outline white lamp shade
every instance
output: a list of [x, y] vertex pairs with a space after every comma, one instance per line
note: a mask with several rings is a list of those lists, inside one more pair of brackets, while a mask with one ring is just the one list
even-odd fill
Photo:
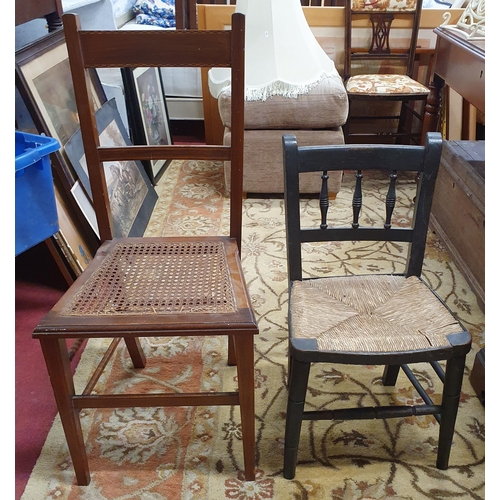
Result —
[[[245, 79], [247, 100], [264, 100], [271, 95], [282, 95], [292, 97], [305, 93], [327, 76], [339, 76], [333, 62], [319, 45], [306, 20], [299, 0], [237, 0], [236, 11], [245, 14], [246, 25], [245, 48]], [[230, 74], [228, 68], [212, 68], [209, 72], [209, 88], [212, 95], [217, 98], [219, 94], [230, 82]]]

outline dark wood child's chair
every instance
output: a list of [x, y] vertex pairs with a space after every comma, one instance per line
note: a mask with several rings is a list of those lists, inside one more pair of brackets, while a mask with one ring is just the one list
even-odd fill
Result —
[[[232, 15], [232, 30], [210, 31], [183, 30], [167, 31], [81, 31], [78, 16], [66, 13], [63, 21], [86, 159], [102, 245], [88, 267], [34, 330], [33, 336], [40, 341], [79, 486], [89, 484], [90, 477], [79, 415], [82, 408], [99, 408], [240, 405], [245, 479], [255, 479], [254, 390], [254, 337], [258, 332], [240, 262], [242, 195], [244, 72], [244, 15]], [[100, 147], [88, 69], [100, 67], [153, 67], [157, 66], [230, 67], [232, 72], [232, 125], [235, 131], [231, 146], [142, 146]], [[153, 238], [115, 238], [103, 165], [105, 161], [175, 159], [231, 161], [230, 236]], [[237, 392], [128, 394], [94, 394], [93, 390], [100, 374], [120, 340], [124, 339], [134, 368], [145, 368], [146, 360], [139, 341], [141, 337], [210, 336], [228, 336], [229, 363], [237, 366], [238, 388]], [[99, 367], [81, 394], [76, 395], [66, 347], [66, 338], [109, 338], [113, 340]]]
[[[361, 0], [345, 0], [344, 73], [344, 80], [351, 110], [344, 128], [345, 143], [372, 143], [383, 142], [387, 143], [420, 144], [424, 103], [430, 91], [425, 85], [413, 79], [413, 74], [423, 0], [375, 0], [368, 2]], [[405, 32], [402, 27], [409, 28], [409, 36], [396, 36], [398, 32]], [[371, 30], [371, 36], [367, 36], [363, 31]]]
[[[347, 420], [434, 415], [440, 424], [437, 458], [437, 468], [447, 469], [458, 408], [466, 356], [471, 346], [471, 337], [437, 295], [421, 278], [433, 192], [440, 161], [442, 142], [440, 133], [428, 133], [425, 146], [361, 145], [299, 147], [294, 136], [284, 136], [285, 201], [286, 233], [289, 286], [289, 369], [284, 461], [284, 478], [291, 479], [295, 476], [302, 420]], [[311, 363], [329, 363], [359, 365], [384, 365], [383, 385], [394, 386], [401, 367], [425, 404], [412, 406], [388, 406], [304, 411], [309, 384], [314, 384], [309, 378]], [[385, 275], [378, 274], [312, 277], [310, 268], [304, 273], [301, 249], [303, 242], [373, 241], [409, 243], [405, 273]], [[363, 171], [380, 170], [387, 175], [386, 219], [382, 227], [360, 226]], [[336, 226], [329, 211], [328, 188], [328, 172], [334, 170], [357, 171], [353, 203], [353, 220], [350, 226]], [[420, 177], [411, 227], [395, 227], [390, 224], [396, 201], [397, 171], [419, 173]], [[322, 222], [316, 227], [301, 226], [301, 210], [299, 192], [299, 174], [316, 171], [323, 180], [317, 219]], [[444, 383], [441, 401], [433, 402], [407, 364], [429, 362]], [[439, 361], [446, 361], [446, 371], [440, 366]]]

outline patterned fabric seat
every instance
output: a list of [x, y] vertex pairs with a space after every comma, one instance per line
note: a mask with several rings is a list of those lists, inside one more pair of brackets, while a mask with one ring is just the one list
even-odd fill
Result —
[[346, 84], [346, 89], [348, 93], [365, 94], [390, 95], [398, 94], [399, 95], [418, 95], [427, 96], [430, 90], [422, 84], [405, 75], [396, 75], [364, 74], [354, 76], [349, 79]]

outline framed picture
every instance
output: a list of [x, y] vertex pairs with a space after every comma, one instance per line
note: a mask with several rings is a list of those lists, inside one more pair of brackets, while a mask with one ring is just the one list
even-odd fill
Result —
[[[122, 68], [122, 74], [126, 98], [130, 108], [129, 117], [132, 139], [135, 144], [160, 145], [172, 145], [168, 114], [162, 80], [159, 68], [153, 67], [145, 68]], [[165, 160], [155, 160], [145, 163], [146, 170], [152, 182], [156, 184], [169, 162]]]
[[75, 219], [71, 215], [69, 207], [62, 197], [60, 192], [56, 189], [55, 193], [56, 197], [56, 203], [58, 215], [58, 219], [60, 230], [54, 235], [54, 239], [58, 245], [60, 250], [73, 272], [75, 276], [79, 276], [88, 265], [92, 259], [93, 253], [81, 235], [79, 226], [75, 223]]
[[[71, 223], [72, 236], [65, 240], [76, 242], [79, 248], [85, 248], [87, 253], [84, 257], [84, 261], [97, 250], [99, 241], [86, 216], [82, 212], [73, 195], [74, 186], [78, 178], [67, 156], [65, 148], [69, 140], [79, 128], [79, 123], [67, 50], [63, 31], [59, 29], [18, 50], [15, 55], [16, 106], [16, 126], [19, 130], [42, 134], [56, 138], [61, 146], [60, 151], [50, 154], [56, 189], [65, 205], [63, 219], [68, 219]], [[96, 72], [92, 71], [93, 98], [96, 109], [100, 108], [106, 100], [104, 91]], [[73, 249], [76, 256], [82, 253], [77, 249]]]
[[80, 181], [77, 181], [73, 186], [71, 191], [80, 209], [87, 219], [92, 228], [98, 237], [99, 233], [96, 215], [92, 205], [86, 192], [83, 188]]
[[[138, 161], [112, 161], [104, 163], [104, 167], [113, 224], [114, 237], [143, 236], [158, 197], [153, 185], [146, 173], [143, 164]], [[96, 113], [96, 119], [101, 147], [132, 145], [118, 111], [115, 99], [110, 99]], [[78, 175], [83, 187], [92, 200], [92, 193], [80, 129], [78, 130], [66, 145], [66, 151], [71, 162]]]
[[[63, 30], [57, 30], [26, 46], [16, 52], [15, 62], [16, 76], [16, 86], [38, 131], [57, 139], [61, 145], [62, 164], [56, 166], [62, 169], [71, 187], [76, 179], [65, 154], [65, 146], [74, 133], [79, 129], [79, 122], [67, 50]], [[106, 100], [104, 91], [96, 72], [92, 71], [92, 76], [94, 105], [97, 110]]]

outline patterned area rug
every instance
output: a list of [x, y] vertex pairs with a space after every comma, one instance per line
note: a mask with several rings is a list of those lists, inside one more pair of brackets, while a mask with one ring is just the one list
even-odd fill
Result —
[[[424, 275], [474, 335], [473, 351], [469, 354], [449, 470], [441, 471], [435, 468], [438, 426], [432, 416], [350, 422], [311, 422], [303, 423], [296, 479], [289, 481], [282, 478], [282, 466], [286, 402], [287, 290], [283, 200], [278, 198], [246, 198], [244, 205], [242, 259], [261, 334], [256, 338], [255, 388], [256, 402], [257, 477], [255, 482], [243, 482], [239, 409], [214, 407], [167, 409], [84, 410], [80, 413], [86, 438], [92, 481], [88, 487], [76, 487], [73, 470], [58, 417], [55, 421], [22, 500], [57, 499], [139, 499], [143, 500], [178, 499], [256, 499], [316, 499], [320, 500], [484, 498], [484, 427], [485, 413], [468, 380], [476, 351], [484, 345], [484, 317], [465, 281], [434, 234], [429, 235]], [[158, 387], [176, 390], [232, 390], [236, 383], [236, 368], [226, 366], [226, 339], [175, 339], [143, 341], [148, 364], [135, 378], [125, 349], [120, 347], [96, 389], [112, 391], [153, 391]], [[158, 188], [160, 197], [146, 232], [147, 236], [210, 234], [228, 230], [227, 209], [221, 163], [177, 161], [171, 163]], [[380, 368], [316, 365], [312, 371], [308, 404], [313, 408], [347, 405], [403, 404], [420, 399], [403, 375], [394, 388], [382, 388]], [[352, 244], [309, 245], [305, 250], [310, 271], [321, 274], [334, 267], [340, 275], [374, 269], [401, 271], [405, 245]], [[106, 346], [104, 341], [89, 341], [76, 373], [77, 391], [81, 389]], [[395, 224], [407, 224], [410, 219], [415, 186], [414, 179], [400, 179]], [[363, 218], [383, 218], [374, 205], [386, 197], [375, 175], [365, 179]], [[340, 193], [331, 208], [347, 221], [350, 217], [353, 175], [346, 171]], [[416, 368], [418, 378], [431, 393], [440, 389], [434, 375], [423, 365]], [[303, 199], [303, 211], [312, 214], [318, 200]]]

